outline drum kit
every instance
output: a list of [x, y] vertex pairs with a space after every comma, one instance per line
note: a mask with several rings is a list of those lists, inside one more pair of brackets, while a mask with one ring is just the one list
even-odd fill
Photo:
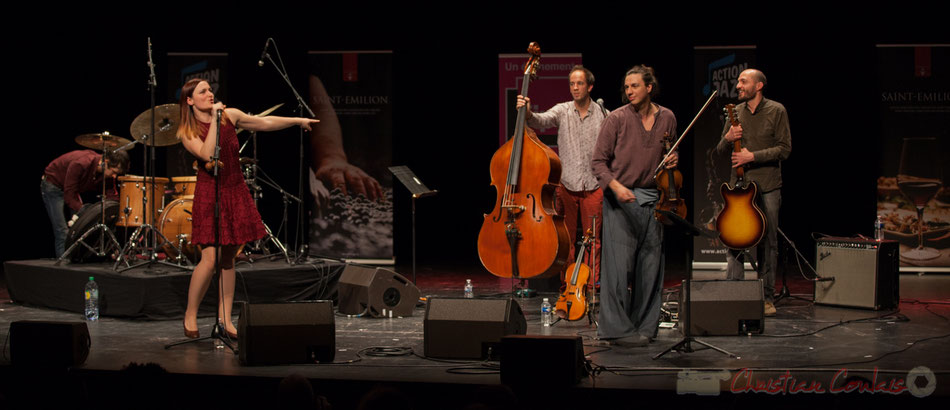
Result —
[[[166, 178], [149, 175], [149, 157], [145, 154], [145, 176], [126, 175], [115, 178], [119, 201], [106, 200], [105, 180], [103, 184], [100, 202], [82, 208], [74, 220], [67, 237], [67, 250], [56, 264], [69, 257], [73, 261], [81, 261], [91, 257], [107, 257], [115, 259], [114, 271], [123, 271], [145, 264], [160, 263], [189, 270], [200, 259], [200, 248], [191, 242], [192, 224], [191, 212], [197, 179], [196, 175]], [[180, 142], [176, 136], [179, 111], [179, 104], [166, 104], [155, 107], [154, 118], [151, 109], [140, 114], [133, 122], [130, 128], [134, 141], [107, 133], [79, 135], [75, 140], [79, 145], [106, 153], [129, 149], [138, 143], [154, 148], [174, 145]], [[301, 202], [266, 176], [258, 165], [256, 133], [252, 133], [240, 150], [253, 140], [253, 158], [240, 157], [242, 169], [256, 206], [262, 195], [261, 184], [274, 188], [284, 196], [285, 219], [288, 198]], [[281, 254], [291, 264], [286, 248], [265, 223], [266, 236], [262, 239], [243, 246], [242, 250], [249, 258], [252, 251], [262, 252], [264, 257]], [[135, 229], [122, 247], [113, 230], [118, 227]], [[264, 117], [284, 104], [280, 104], [256, 115]], [[269, 253], [269, 245], [277, 250]], [[154, 128], [154, 137], [148, 137]], [[142, 261], [134, 265], [129, 261]], [[198, 171], [196, 160], [193, 168]], [[151, 160], [154, 165], [154, 153]]]

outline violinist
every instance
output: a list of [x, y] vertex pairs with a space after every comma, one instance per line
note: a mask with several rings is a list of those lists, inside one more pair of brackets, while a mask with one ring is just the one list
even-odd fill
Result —
[[[560, 103], [542, 113], [532, 113], [529, 98], [518, 95], [517, 108], [527, 105], [526, 116], [528, 126], [536, 129], [558, 127], [557, 143], [562, 167], [561, 181], [556, 190], [556, 213], [565, 217], [570, 243], [570, 250], [566, 267], [574, 263], [578, 223], [582, 226], [583, 233], [592, 227], [591, 214], [596, 216], [594, 255], [594, 283], [599, 282], [600, 234], [602, 223], [602, 193], [590, 167], [598, 132], [607, 112], [603, 106], [591, 100], [590, 96], [595, 80], [592, 72], [580, 65], [575, 65], [569, 74], [569, 85], [572, 101]], [[563, 289], [565, 279], [565, 271], [561, 270], [560, 277]]]
[[[666, 155], [664, 141], [665, 135], [676, 135], [676, 119], [672, 111], [651, 101], [658, 91], [658, 84], [652, 67], [638, 65], [627, 71], [622, 89], [630, 103], [614, 111], [606, 118], [599, 133], [592, 161], [592, 169], [603, 191], [603, 244], [601, 290], [598, 336], [615, 344], [627, 346], [645, 346], [656, 337], [659, 322], [664, 271], [663, 248], [663, 226], [654, 216], [659, 193], [652, 175]], [[670, 169], [676, 166], [678, 155], [673, 152], [665, 166]]]
[[[757, 183], [759, 192], [756, 203], [766, 216], [766, 235], [756, 248], [756, 258], [759, 278], [763, 280], [765, 300], [763, 313], [767, 316], [774, 316], [776, 312], [773, 302], [775, 275], [777, 267], [777, 234], [782, 185], [781, 162], [790, 156], [791, 142], [787, 111], [781, 103], [764, 98], [763, 90], [767, 82], [765, 75], [757, 69], [749, 69], [740, 73], [736, 86], [741, 103], [735, 107], [740, 126], [733, 126], [727, 121], [716, 151], [722, 155], [731, 154], [732, 168], [746, 166], [745, 179]], [[731, 252], [727, 252], [727, 279], [744, 280], [743, 264]], [[741, 140], [742, 152], [731, 152], [735, 140]], [[735, 174], [731, 184], [735, 184]]]

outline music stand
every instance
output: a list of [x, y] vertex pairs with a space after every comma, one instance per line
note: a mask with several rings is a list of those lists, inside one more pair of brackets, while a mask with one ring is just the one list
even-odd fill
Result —
[[415, 285], [416, 282], [416, 198], [418, 198], [435, 195], [438, 191], [436, 190], [431, 190], [424, 185], [407, 166], [392, 166], [387, 169], [408, 189], [411, 194], [411, 200], [412, 248], [412, 280]]
[[[685, 308], [681, 306], [684, 313], [684, 320], [679, 322], [686, 325], [683, 329], [684, 337], [681, 341], [666, 349], [653, 357], [654, 360], [659, 358], [672, 351], [676, 351], [690, 353], [694, 351], [691, 345], [692, 341], [734, 358], [739, 358], [738, 356], [725, 350], [710, 344], [694, 338], [691, 333], [690, 310], [691, 291], [690, 286], [692, 274], [692, 249], [687, 249], [686, 267], [687, 271], [686, 279], [683, 285], [683, 291], [685, 292], [684, 303]], [[705, 233], [690, 222], [685, 220], [675, 213], [663, 210], [656, 210], [673, 222], [673, 225], [681, 228], [688, 239], [692, 242], [690, 237], [703, 235], [713, 237], [711, 233]]]

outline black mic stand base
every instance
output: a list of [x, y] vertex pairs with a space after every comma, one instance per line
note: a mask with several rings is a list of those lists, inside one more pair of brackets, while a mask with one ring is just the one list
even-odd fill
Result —
[[173, 347], [185, 344], [200, 342], [206, 340], [215, 340], [220, 341], [223, 346], [225, 346], [233, 352], [231, 353], [237, 354], [238, 352], [237, 348], [232, 343], [233, 340], [222, 330], [222, 325], [220, 322], [216, 322], [212, 329], [211, 335], [193, 339], [189, 339], [180, 341], [165, 345], [163, 348], [167, 350]]

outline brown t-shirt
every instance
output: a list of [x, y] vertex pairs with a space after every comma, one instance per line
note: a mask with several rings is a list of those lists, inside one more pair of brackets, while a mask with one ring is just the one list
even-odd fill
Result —
[[608, 190], [610, 182], [615, 179], [627, 188], [656, 188], [653, 173], [666, 153], [663, 140], [667, 134], [676, 139], [676, 116], [668, 109], [657, 104], [652, 104], [658, 108], [653, 126], [650, 131], [645, 130], [641, 116], [630, 103], [612, 112], [604, 121], [599, 133], [592, 162], [592, 170], [602, 189]]

